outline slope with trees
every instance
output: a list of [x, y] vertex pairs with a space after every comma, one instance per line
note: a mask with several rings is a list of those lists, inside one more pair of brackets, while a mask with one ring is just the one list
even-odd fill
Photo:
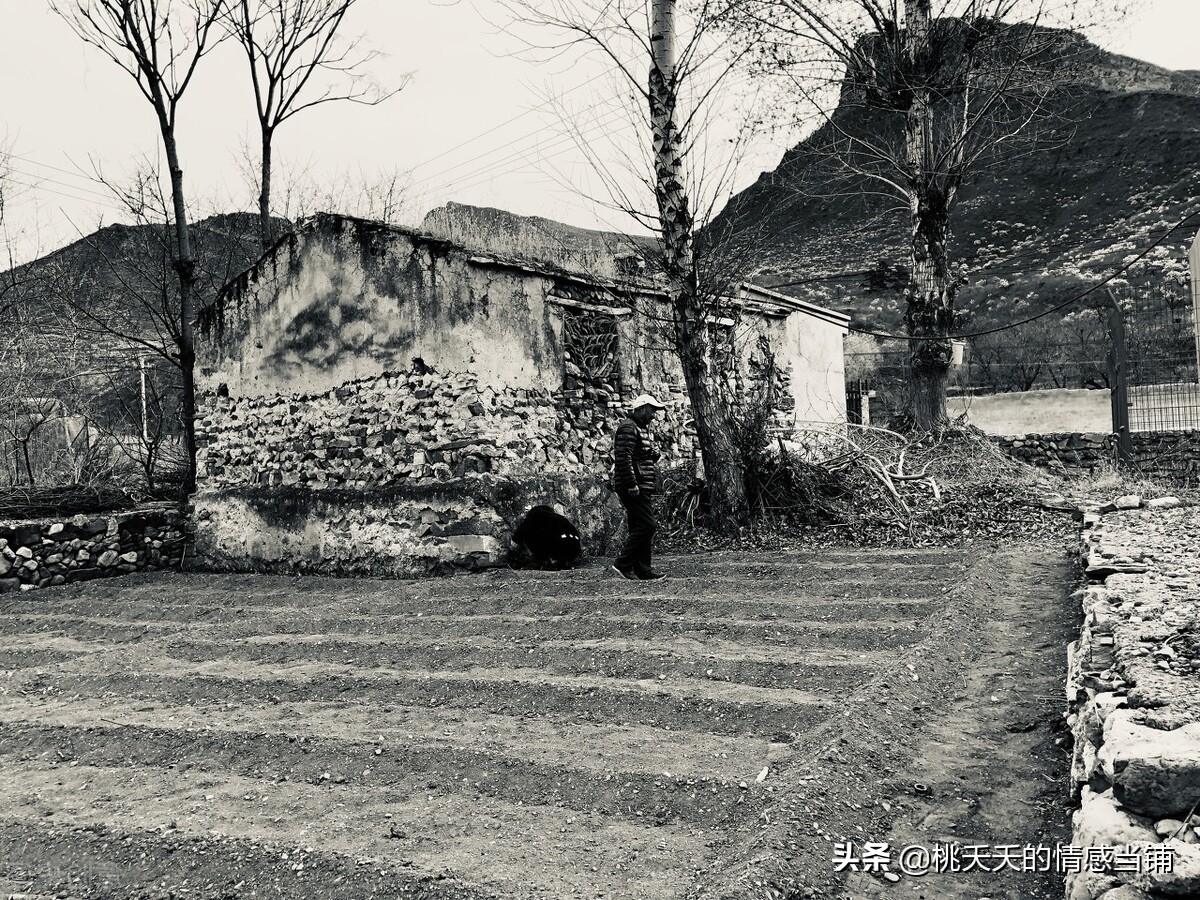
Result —
[[[853, 0], [841, 4], [810, 0], [745, 0], [735, 5], [734, 21], [759, 53], [758, 69], [764, 77], [781, 81], [799, 108], [818, 118], [822, 126], [797, 155], [807, 158], [806, 182], [798, 185], [802, 196], [852, 198], [848, 205], [882, 207], [894, 231], [888, 244], [902, 246], [909, 272], [903, 295], [903, 324], [909, 340], [909, 417], [919, 431], [938, 431], [947, 424], [945, 395], [952, 354], [950, 338], [961, 321], [956, 301], [966, 275], [951, 238], [961, 189], [974, 175], [1000, 160], [1042, 151], [1068, 139], [1072, 120], [1060, 98], [1073, 72], [1090, 68], [1092, 48], [1069, 31], [1043, 27], [1052, 20], [1074, 23], [1080, 4], [1024, 0], [954, 0], [934, 6], [931, 0]], [[729, 214], [744, 221], [754, 206], [743, 199]], [[832, 84], [841, 87], [838, 102], [831, 110], [827, 94]], [[788, 230], [801, 231], [802, 223], [792, 221]]]

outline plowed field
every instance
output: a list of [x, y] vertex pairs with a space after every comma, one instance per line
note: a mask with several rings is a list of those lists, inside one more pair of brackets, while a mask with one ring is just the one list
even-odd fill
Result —
[[[908, 801], [898, 766], [918, 756], [923, 724], [963, 685], [962, 671], [987, 643], [978, 620], [990, 572], [1020, 568], [1025, 558], [954, 551], [825, 551], [763, 556], [729, 553], [661, 560], [674, 577], [652, 585], [625, 581], [597, 566], [559, 573], [501, 571], [422, 582], [155, 573], [41, 591], [0, 600], [0, 895], [181, 898], [662, 898], [727, 895], [834, 897], [829, 841], [883, 834]], [[1068, 567], [1042, 553], [1044, 571], [1029, 583], [1061, 599]], [[826, 783], [849, 765], [858, 781]], [[869, 736], [873, 751], [848, 750]], [[1061, 661], [1060, 643], [1045, 656]]]

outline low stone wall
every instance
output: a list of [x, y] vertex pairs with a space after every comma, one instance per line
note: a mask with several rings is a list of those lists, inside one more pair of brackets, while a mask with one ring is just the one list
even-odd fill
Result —
[[[1079, 592], [1085, 618], [1080, 638], [1068, 648], [1068, 721], [1074, 737], [1071, 784], [1081, 804], [1073, 819], [1073, 845], [1082, 848], [1123, 848], [1123, 865], [1111, 856], [1094, 870], [1067, 876], [1068, 900], [1143, 900], [1200, 896], [1200, 701], [1200, 614], [1193, 608], [1200, 593], [1200, 568], [1193, 539], [1200, 522], [1200, 512], [1166, 497], [1143, 505], [1137, 497], [1118, 499], [1122, 511], [1102, 517], [1096, 509], [1086, 513], [1083, 554], [1090, 585]], [[1171, 871], [1163, 871], [1162, 854], [1170, 854]]]
[[584, 555], [611, 554], [623, 515], [615, 496], [596, 478], [543, 478], [520, 482], [488, 475], [474, 475], [442, 482], [424, 481], [380, 489], [241, 488], [196, 495], [192, 512], [196, 527], [196, 554], [206, 567], [219, 570], [411, 577], [482, 568], [505, 562], [512, 529], [530, 506], [546, 503], [565, 513], [585, 536]]
[[1200, 485], [1200, 431], [1189, 430], [1176, 432], [1134, 433], [1133, 438], [1136, 466], [1144, 474], [1161, 478], [1190, 486]]
[[172, 508], [155, 507], [108, 515], [80, 515], [74, 517], [0, 523], [0, 593], [33, 590], [39, 588], [160, 568], [179, 568], [184, 560], [187, 535], [184, 518]]
[[[1100, 467], [1114, 465], [1117, 457], [1115, 438], [1112, 434], [1072, 433], [1031, 434], [996, 438], [1001, 449], [1011, 456], [1027, 463], [1060, 471], [1088, 473]], [[1132, 435], [1135, 468], [1145, 475], [1188, 486], [1200, 484], [1200, 431], [1137, 433]]]
[[[511, 533], [531, 505], [552, 505], [573, 521], [583, 537], [585, 554], [609, 554], [622, 516], [618, 500], [605, 488], [611, 468], [612, 435], [623, 414], [620, 401], [603, 387], [586, 386], [554, 392], [529, 389], [494, 389], [470, 373], [440, 373], [423, 366], [359, 380], [316, 395], [241, 397], [206, 395], [200, 405], [199, 491], [193, 497], [197, 558], [216, 569], [406, 576], [484, 567], [505, 561]], [[685, 423], [688, 405], [681, 389], [664, 393], [668, 408], [654, 427], [664, 469], [692, 465], [695, 437]]]
[[1000, 437], [995, 439], [1001, 449], [1014, 458], [1032, 465], [1059, 470], [1064, 469], [1090, 471], [1107, 464], [1111, 464], [1116, 456], [1111, 435], [1094, 433], [1048, 433]]

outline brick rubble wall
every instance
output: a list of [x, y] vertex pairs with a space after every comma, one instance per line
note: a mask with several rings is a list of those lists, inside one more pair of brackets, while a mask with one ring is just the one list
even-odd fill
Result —
[[180, 567], [184, 559], [187, 536], [184, 518], [175, 510], [154, 508], [99, 516], [77, 516], [0, 524], [0, 593], [23, 591], [146, 570]]
[[[506, 478], [573, 477], [595, 475], [611, 466], [612, 431], [623, 416], [618, 403], [602, 397], [590, 399], [582, 391], [494, 390], [469, 373], [440, 374], [426, 369], [422, 372], [391, 373], [346, 384], [317, 396], [203, 397], [198, 425], [199, 473], [206, 489], [249, 485], [353, 488], [367, 490], [427, 480], [441, 481], [476, 473], [489, 473]], [[654, 430], [667, 467], [692, 456], [694, 438], [681, 427], [687, 401], [673, 395]]]
[[[200, 489], [193, 502], [198, 556], [213, 568], [344, 574], [418, 575], [494, 565], [506, 560], [510, 535], [528, 506], [546, 503], [566, 514], [582, 532], [587, 555], [612, 552], [623, 513], [606, 485], [611, 469], [612, 433], [624, 414], [609, 392], [587, 388], [554, 392], [531, 389], [494, 389], [470, 373], [439, 373], [422, 365], [410, 372], [391, 372], [345, 384], [317, 395], [253, 397], [202, 396], [198, 426]], [[691, 464], [695, 437], [683, 426], [687, 405], [681, 390], [672, 393], [655, 429], [663, 469]]]

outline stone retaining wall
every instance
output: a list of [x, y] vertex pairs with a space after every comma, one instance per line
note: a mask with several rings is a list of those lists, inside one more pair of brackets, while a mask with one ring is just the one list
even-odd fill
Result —
[[0, 593], [31, 590], [68, 583], [162, 568], [179, 568], [184, 558], [187, 534], [183, 517], [172, 508], [154, 507], [107, 515], [79, 515], [74, 517], [0, 523]]
[[[1112, 466], [1116, 460], [1115, 437], [1110, 434], [1088, 433], [1049, 433], [1000, 437], [996, 438], [999, 447], [1013, 457], [1027, 463], [1060, 471], [1075, 471], [1088, 473], [1105, 466]], [[1185, 485], [1200, 485], [1200, 430], [1173, 432], [1135, 433], [1132, 438], [1135, 466], [1142, 474]]]
[[[1075, 847], [1129, 847], [1127, 859], [1136, 857], [1141, 871], [1122, 871], [1114, 859], [1096, 870], [1067, 876], [1068, 900], [1144, 900], [1200, 896], [1200, 756], [1200, 613], [1194, 608], [1200, 595], [1200, 561], [1196, 558], [1194, 538], [1200, 519], [1197, 508], [1178, 508], [1178, 501], [1167, 497], [1143, 505], [1135, 498], [1121, 498], [1116, 505], [1131, 508], [1102, 518], [1097, 510], [1086, 512], [1083, 555], [1090, 584], [1078, 593], [1085, 617], [1080, 639], [1068, 648], [1068, 721], [1074, 737], [1071, 785], [1081, 804], [1073, 819]], [[1171, 855], [1172, 872], [1149, 872], [1155, 854]]]
[[1082, 433], [1049, 433], [999, 437], [995, 439], [1002, 450], [1014, 458], [1032, 465], [1060, 470], [1064, 469], [1090, 471], [1101, 466], [1110, 465], [1115, 457], [1111, 435]]
[[[496, 389], [469, 373], [440, 373], [424, 366], [360, 380], [314, 395], [254, 397], [205, 396], [198, 426], [200, 489], [193, 499], [197, 556], [213, 569], [407, 576], [475, 569], [504, 562], [511, 533], [529, 506], [550, 504], [571, 519], [584, 537], [586, 555], [609, 554], [622, 516], [618, 501], [605, 487], [611, 467], [612, 435], [623, 414], [619, 400], [592, 386], [553, 392], [530, 389]], [[694, 465], [695, 438], [685, 423], [687, 403], [681, 389], [664, 393], [668, 407], [654, 427], [664, 469]]]
[[612, 555], [623, 514], [615, 497], [598, 478], [541, 478], [522, 481], [476, 474], [440, 482], [427, 479], [386, 489], [237, 488], [197, 495], [192, 502], [196, 529], [196, 554], [206, 567], [219, 570], [415, 577], [478, 569], [505, 562], [512, 528], [530, 506], [546, 503], [560, 509], [584, 535], [584, 555]]

